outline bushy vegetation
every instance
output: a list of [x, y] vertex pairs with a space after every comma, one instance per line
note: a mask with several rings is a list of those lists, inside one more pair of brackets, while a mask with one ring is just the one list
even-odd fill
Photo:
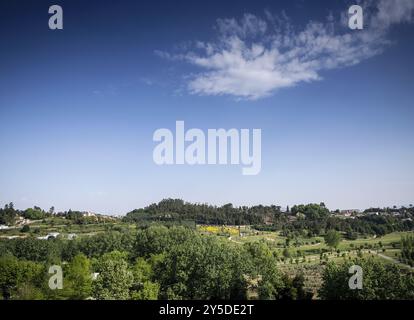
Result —
[[414, 265], [414, 236], [407, 236], [402, 238], [401, 245], [402, 245], [401, 252], [401, 257], [403, 262], [408, 264], [413, 267]]
[[327, 245], [332, 248], [337, 248], [341, 240], [341, 236], [338, 232], [333, 230], [329, 230], [326, 234], [324, 238]]
[[[364, 259], [359, 258], [341, 263], [328, 263], [323, 275], [323, 283], [319, 293], [321, 298], [325, 299], [344, 300], [377, 300], [400, 299], [414, 299], [414, 278], [413, 274], [400, 269], [394, 264], [386, 264], [374, 259]], [[360, 266], [363, 271], [363, 285], [361, 290], [350, 290], [348, 283], [350, 275], [349, 268], [354, 265]]]
[[137, 209], [127, 214], [123, 221], [132, 222], [139, 222], [144, 220], [155, 221], [186, 220], [192, 220], [199, 224], [224, 225], [262, 224], [267, 217], [271, 218], [274, 214], [280, 213], [280, 207], [275, 206], [234, 207], [230, 203], [219, 207], [205, 204], [191, 204], [179, 199], [165, 199], [157, 203], [141, 209]]
[[45, 218], [49, 215], [45, 211], [38, 207], [33, 207], [35, 208], [30, 208], [26, 209], [23, 213], [23, 217], [27, 219], [36, 220], [40, 220]]
[[6, 204], [4, 208], [0, 208], [0, 225], [11, 225], [14, 223], [17, 216], [17, 212], [14, 208], [13, 202], [9, 204]]
[[[71, 240], [58, 239], [42, 240], [32, 238], [0, 240], [0, 287], [3, 298], [10, 299], [211, 299], [309, 299], [314, 295], [306, 289], [304, 274], [298, 274], [292, 277], [278, 267], [279, 260], [291, 256], [288, 250], [282, 254], [273, 246], [264, 241], [252, 241], [237, 245], [224, 237], [213, 235], [205, 235], [191, 228], [179, 227], [169, 227], [160, 225], [141, 229], [136, 232], [125, 232], [111, 231], [94, 236]], [[323, 284], [319, 294], [323, 299], [411, 299], [414, 288], [413, 276], [403, 271], [394, 265], [386, 265], [375, 260], [357, 260], [339, 264], [327, 264], [323, 277]], [[364, 290], [360, 291], [350, 290], [348, 286], [348, 269], [350, 264], [359, 264], [364, 270]], [[47, 272], [49, 267], [56, 264], [63, 266], [64, 285], [62, 290], [51, 290], [47, 285], [50, 276]], [[93, 281], [92, 274], [98, 274]]]
[[[34, 298], [83, 299], [90, 295], [97, 299], [153, 299], [157, 298], [174, 299], [226, 299], [245, 298], [251, 281], [257, 281], [258, 297], [264, 299], [292, 298], [292, 292], [297, 292], [298, 288], [290, 289], [292, 282], [281, 275], [277, 269], [276, 252], [263, 242], [248, 243], [241, 247], [214, 236], [204, 236], [188, 228], [178, 227], [153, 226], [139, 231], [134, 239], [131, 235], [113, 232], [93, 237], [70, 241], [57, 239], [44, 241], [29, 238], [0, 241], [1, 259], [0, 284], [4, 298]], [[61, 264], [65, 261], [65, 282], [64, 290], [52, 291], [45, 286], [46, 270], [50, 264]], [[90, 272], [100, 273], [95, 281], [90, 281]], [[19, 290], [24, 287], [26, 291], [23, 297]]]

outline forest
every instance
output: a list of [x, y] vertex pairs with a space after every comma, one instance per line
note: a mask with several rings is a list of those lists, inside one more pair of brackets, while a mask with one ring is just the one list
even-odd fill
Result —
[[[333, 229], [344, 232], [351, 238], [358, 234], [372, 234], [383, 235], [395, 231], [406, 231], [414, 229], [414, 223], [412, 219], [414, 215], [414, 210], [412, 206], [398, 209], [390, 208], [375, 208], [367, 209], [366, 213], [372, 211], [384, 213], [384, 215], [364, 215], [358, 216], [353, 219], [342, 219], [335, 215], [335, 211], [330, 211], [324, 203], [318, 204], [296, 205], [286, 212], [282, 212], [280, 205], [265, 206], [235, 207], [231, 204], [220, 206], [213, 206], [205, 204], [192, 204], [179, 199], [164, 199], [158, 203], [150, 205], [144, 208], [134, 210], [126, 214], [123, 220], [127, 222], [145, 223], [150, 221], [163, 222], [172, 222], [193, 221], [197, 224], [232, 225], [253, 225], [260, 230], [282, 230], [286, 233], [305, 230], [311, 235], [322, 235], [326, 230]], [[293, 221], [289, 218], [298, 216], [302, 217]]]

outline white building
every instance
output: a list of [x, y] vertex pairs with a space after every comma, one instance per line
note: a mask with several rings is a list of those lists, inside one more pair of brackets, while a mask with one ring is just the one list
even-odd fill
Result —
[[85, 217], [95, 217], [96, 215], [95, 213], [91, 212], [82, 212], [82, 216]]
[[53, 232], [51, 233], [50, 233], [45, 236], [37, 237], [37, 239], [42, 240], [47, 240], [51, 238], [55, 238], [55, 239], [61, 234], [57, 232]]

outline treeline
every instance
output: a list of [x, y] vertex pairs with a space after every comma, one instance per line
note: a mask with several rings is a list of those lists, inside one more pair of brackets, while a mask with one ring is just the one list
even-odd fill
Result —
[[414, 214], [414, 207], [411, 203], [408, 207], [403, 206], [399, 208], [396, 207], [398, 206], [391, 207], [387, 207], [383, 208], [375, 207], [377, 208], [372, 207], [364, 210], [363, 212], [366, 213], [393, 214], [400, 214], [409, 213]]
[[358, 235], [383, 235], [396, 231], [405, 231], [414, 230], [414, 208], [401, 208], [400, 215], [366, 215], [345, 219], [336, 216], [322, 203], [318, 204], [298, 205], [293, 206], [288, 212], [281, 212], [280, 206], [269, 206], [233, 207], [232, 203], [222, 206], [214, 206], [203, 204], [192, 204], [179, 199], [165, 199], [160, 202], [141, 209], [137, 209], [127, 214], [123, 220], [127, 222], [134, 222], [142, 224], [150, 222], [160, 222], [164, 223], [181, 222], [190, 220], [200, 224], [227, 225], [253, 225], [257, 230], [282, 231], [285, 236], [299, 233], [310, 236], [317, 236], [324, 235], [327, 230], [333, 229], [344, 233], [348, 239], [356, 239]]
[[21, 217], [26, 219], [35, 220], [39, 220], [44, 219], [53, 215], [54, 213], [54, 207], [51, 207], [48, 212], [39, 207], [35, 206], [32, 208], [28, 208], [25, 210], [18, 210], [14, 208], [13, 202], [9, 202], [11, 203], [5, 205], [4, 208], [0, 208], [0, 224], [9, 225], [13, 225], [18, 217]]
[[[289, 222], [287, 217], [279, 216], [277, 217], [273, 226], [272, 230], [282, 230], [282, 234], [289, 237], [291, 235], [314, 236], [321, 236], [328, 230], [332, 229], [342, 232], [348, 240], [355, 240], [358, 236], [369, 235], [373, 235], [382, 236], [386, 234], [398, 231], [409, 231], [414, 230], [414, 225], [413, 220], [405, 219], [393, 216], [375, 216], [377, 215], [356, 217], [353, 219], [343, 219], [329, 215], [323, 217], [312, 219], [299, 219]], [[260, 225], [255, 228], [260, 229]]]
[[241, 207], [235, 207], [231, 204], [227, 204], [222, 206], [215, 206], [204, 204], [194, 204], [186, 202], [180, 199], [164, 199], [158, 203], [152, 204], [144, 208], [134, 210], [125, 216], [124, 221], [129, 222], [155, 221], [192, 220], [199, 224], [230, 225], [245, 225], [262, 224], [268, 220], [272, 220], [274, 215], [280, 212], [280, 206], [261, 206], [263, 205], [249, 207], [245, 206]]
[[14, 204], [12, 202], [9, 204], [7, 204], [3, 207], [5, 208], [0, 208], [0, 225], [9, 225], [14, 224], [16, 217], [18, 213], [14, 208]]
[[[323, 273], [323, 281], [319, 293], [320, 299], [333, 300], [414, 300], [414, 278], [413, 274], [407, 271], [403, 270], [395, 264], [388, 264], [372, 258], [365, 259], [361, 258], [357, 258], [340, 263], [329, 262]], [[359, 266], [362, 270], [362, 289], [351, 290], [349, 286], [350, 273], [349, 272], [351, 266]]]
[[67, 219], [69, 222], [77, 224], [88, 224], [104, 222], [110, 220], [117, 220], [113, 217], [109, 217], [101, 215], [91, 216], [84, 216], [84, 212], [69, 209], [68, 211], [60, 212], [55, 212], [55, 208], [53, 206], [47, 211], [37, 206], [23, 210], [18, 210], [14, 208], [14, 204], [12, 202], [5, 205], [4, 208], [0, 208], [0, 225], [13, 225], [19, 217], [26, 219], [35, 220], [41, 220], [46, 219], [52, 217], [59, 217]]
[[[300, 273], [293, 277], [283, 273], [278, 269], [277, 264], [280, 252], [265, 242], [253, 242], [237, 245], [219, 237], [204, 236], [189, 228], [179, 227], [152, 226], [148, 228], [138, 230], [137, 234], [113, 231], [108, 233], [70, 241], [57, 239], [44, 241], [29, 238], [0, 241], [0, 288], [3, 299], [183, 299], [310, 299], [313, 294], [305, 289], [305, 279]], [[323, 275], [323, 283], [318, 295], [324, 299], [414, 299], [414, 275], [395, 266], [387, 265], [375, 260], [356, 259], [337, 264], [328, 264]], [[48, 268], [52, 265], [60, 265], [63, 269], [63, 290], [51, 290], [48, 286]], [[364, 270], [362, 290], [350, 290], [348, 286], [349, 275], [348, 268], [354, 264], [361, 266]]]
[[[231, 204], [220, 206], [215, 206], [204, 204], [192, 204], [179, 199], [164, 199], [158, 203], [152, 204], [144, 208], [131, 211], [122, 220], [128, 223], [136, 223], [142, 226], [148, 226], [154, 223], [161, 223], [168, 226], [177, 225], [195, 226], [195, 224], [228, 225], [253, 225], [257, 230], [282, 231], [285, 236], [297, 234], [312, 236], [320, 236], [325, 234], [326, 230], [333, 229], [344, 233], [347, 238], [352, 240], [364, 235], [376, 235], [381, 236], [396, 231], [407, 231], [414, 230], [414, 207], [396, 209], [384, 208], [386, 209], [372, 208], [369, 211], [386, 213], [382, 215], [363, 215], [345, 219], [337, 216], [322, 203], [318, 204], [296, 205], [286, 212], [281, 212], [280, 206], [248, 206], [235, 207]], [[18, 216], [33, 220], [38, 220], [53, 216], [62, 217], [73, 223], [80, 224], [97, 223], [109, 220], [105, 216], [85, 217], [81, 211], [71, 211], [55, 213], [53, 207], [46, 211], [38, 207], [30, 208], [23, 211], [15, 210], [12, 202], [0, 210], [0, 224], [13, 224]]]

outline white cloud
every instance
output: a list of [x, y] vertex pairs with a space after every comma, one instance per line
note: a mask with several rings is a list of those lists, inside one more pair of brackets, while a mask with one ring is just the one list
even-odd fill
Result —
[[183, 60], [196, 66], [203, 70], [191, 76], [187, 86], [189, 91], [194, 94], [207, 95], [228, 95], [246, 99], [257, 99], [270, 95], [279, 89], [294, 86], [300, 83], [321, 80], [320, 71], [355, 65], [382, 52], [389, 42], [386, 37], [391, 25], [413, 22], [414, 0], [384, 0], [376, 1], [368, 0], [363, 3], [365, 24], [364, 30], [352, 31], [347, 28], [347, 10], [340, 15], [339, 23], [335, 23], [334, 15], [330, 14], [324, 22], [310, 22], [301, 30], [297, 31], [285, 13], [276, 16], [265, 10], [264, 19], [251, 14], [246, 14], [238, 21], [234, 19], [217, 19], [218, 38], [212, 42], [196, 42], [192, 49], [178, 55], [160, 52], [156, 54], [165, 58]]
[[404, 23], [408, 23], [412, 22], [413, 18], [414, 10], [414, 0], [383, 0], [379, 2], [377, 9], [377, 14], [371, 22], [374, 27], [383, 28], [388, 28], [393, 24]]

